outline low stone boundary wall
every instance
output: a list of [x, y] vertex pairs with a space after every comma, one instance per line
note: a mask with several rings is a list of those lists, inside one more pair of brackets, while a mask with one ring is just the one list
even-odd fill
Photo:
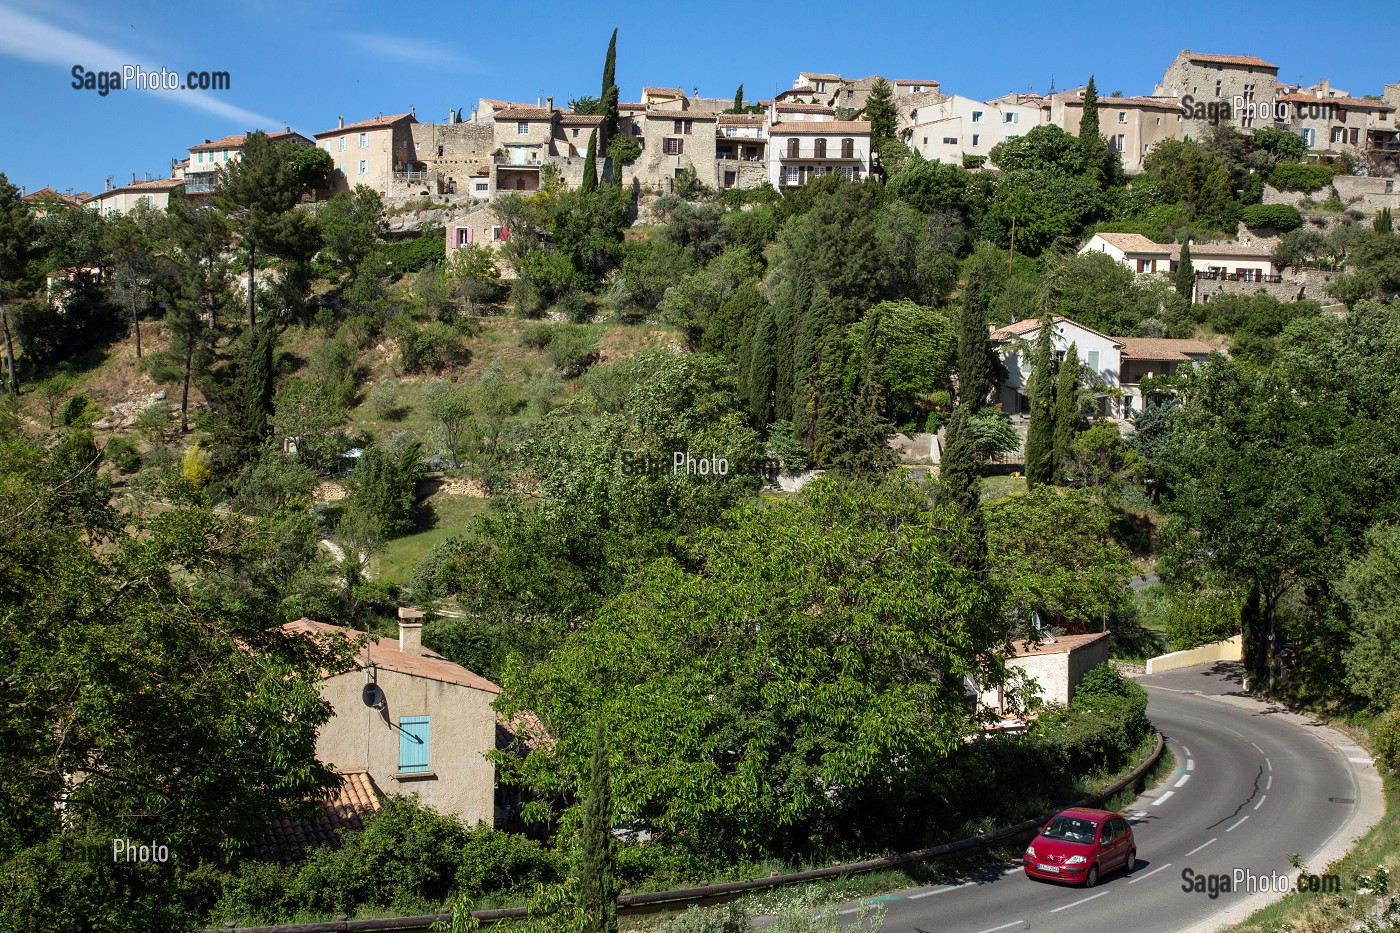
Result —
[[1166, 654], [1149, 659], [1146, 663], [1146, 674], [1153, 674], [1218, 661], [1240, 661], [1243, 657], [1242, 636], [1237, 635], [1229, 639], [1191, 649]]

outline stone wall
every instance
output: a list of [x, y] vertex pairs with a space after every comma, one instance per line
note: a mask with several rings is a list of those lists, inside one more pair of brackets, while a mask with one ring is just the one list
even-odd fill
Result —
[[441, 185], [433, 190], [438, 192], [446, 190], [449, 182], [455, 182], [456, 191], [464, 193], [469, 191], [471, 171], [490, 161], [494, 149], [493, 126], [488, 123], [470, 123], [436, 124], [424, 123], [412, 125], [412, 138], [417, 159], [426, 164], [429, 171], [437, 172], [441, 177]]
[[[1154, 89], [1153, 96], [1190, 97], [1196, 104], [1208, 107], [1226, 105], [1229, 116], [1218, 121], [1239, 128], [1261, 128], [1273, 124], [1256, 118], [1248, 127], [1242, 120], [1241, 115], [1234, 112], [1234, 97], [1252, 95], [1253, 102], [1260, 105], [1271, 104], [1282, 90], [1275, 73], [1257, 66], [1193, 62], [1184, 50], [1168, 67], [1161, 82]], [[1211, 119], [1198, 117], [1193, 110], [1183, 113], [1184, 134], [1201, 140], [1211, 124]]]
[[1253, 295], [1262, 291], [1281, 301], [1292, 302], [1307, 299], [1326, 300], [1326, 296], [1320, 286], [1310, 286], [1291, 277], [1286, 277], [1284, 282], [1278, 283], [1199, 279], [1196, 284], [1195, 302], [1200, 303], [1208, 302], [1213, 298], [1223, 294]]

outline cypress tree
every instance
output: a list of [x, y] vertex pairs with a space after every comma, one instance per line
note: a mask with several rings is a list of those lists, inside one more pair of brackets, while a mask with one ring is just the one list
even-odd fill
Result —
[[1091, 74], [1083, 96], [1083, 106], [1081, 119], [1079, 127], [1079, 136], [1082, 142], [1100, 138], [1100, 118], [1098, 104], [1098, 97], [1094, 78]]
[[1079, 418], [1077, 389], [1080, 373], [1080, 368], [1076, 344], [1071, 344], [1057, 374], [1055, 390], [1055, 415], [1053, 445], [1053, 455], [1056, 477], [1063, 477], [1071, 459], [1073, 446], [1079, 427]]
[[1054, 445], [1055, 423], [1053, 353], [1051, 336], [1054, 323], [1048, 318], [1043, 321], [1031, 359], [1032, 370], [1027, 387], [1031, 409], [1025, 453], [1027, 483], [1032, 486], [1052, 483], [1054, 471]]
[[751, 421], [755, 427], [762, 427], [773, 421], [773, 401], [777, 371], [777, 366], [774, 348], [776, 337], [776, 326], [773, 305], [766, 303], [754, 331], [751, 347], [751, 357], [749, 369], [749, 407]]
[[740, 84], [735, 94], [733, 105], [730, 112], [734, 114], [739, 114], [744, 112], [744, 85]]
[[1195, 284], [1195, 275], [1190, 250], [1190, 243], [1189, 239], [1183, 243], [1177, 268], [1172, 275], [1176, 292], [1190, 303], [1193, 299]]
[[587, 933], [615, 933], [617, 928], [616, 911], [617, 888], [614, 871], [615, 843], [612, 834], [612, 811], [609, 766], [604, 728], [600, 720], [595, 733], [587, 798], [584, 802], [583, 822], [580, 835], [581, 863], [577, 906], [585, 916]]
[[617, 31], [616, 26], [612, 34], [605, 59], [600, 97], [602, 112], [605, 117], [605, 137], [610, 140], [616, 135], [619, 115], [618, 107], [619, 93], [615, 78]]
[[966, 548], [958, 548], [953, 560], [962, 567], [974, 570], [985, 569], [987, 562], [984, 516], [982, 512], [980, 483], [982, 464], [972, 436], [970, 420], [977, 410], [968, 404], [960, 404], [955, 410], [947, 426], [939, 468], [939, 480], [935, 493], [935, 500], [950, 506], [964, 519], [969, 536]]
[[230, 384], [220, 393], [215, 429], [211, 431], [210, 446], [211, 465], [217, 474], [227, 477], [237, 472], [244, 464], [255, 459], [264, 440], [270, 435], [274, 381], [273, 355], [275, 336], [271, 327], [264, 323], [250, 331]]
[[1386, 207], [1379, 211], [1374, 221], [1374, 228], [1377, 233], [1385, 234], [1389, 234], [1393, 232], [1392, 208]]
[[987, 322], [988, 286], [986, 269], [980, 266], [970, 274], [964, 289], [959, 326], [958, 368], [959, 402], [971, 406], [974, 414], [981, 408], [992, 385], [993, 354]]
[[596, 164], [598, 135], [596, 128], [590, 136], [585, 159], [581, 188], [582, 192], [590, 192], [596, 189], [598, 185], [598, 181]]

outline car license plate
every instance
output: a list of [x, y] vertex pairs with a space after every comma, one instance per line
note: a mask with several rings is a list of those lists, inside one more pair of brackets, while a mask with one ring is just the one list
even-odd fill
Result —
[[1037, 869], [1039, 870], [1048, 872], [1057, 873], [1060, 871], [1059, 867], [1042, 863], [1037, 863]]

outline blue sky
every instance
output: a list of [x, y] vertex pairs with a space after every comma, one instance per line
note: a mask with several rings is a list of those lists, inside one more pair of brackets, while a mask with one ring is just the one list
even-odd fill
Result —
[[[1323, 76], [1353, 94], [1379, 93], [1384, 83], [1400, 81], [1400, 60], [1392, 54], [1399, 25], [1392, 0], [1327, 5], [1286, 0], [1244, 12], [1222, 3], [1174, 2], [1163, 15], [1087, 2], [908, 5], [832, 2], [715, 4], [532, 2], [299, 3], [294, 0], [185, 0], [181, 2], [88, 3], [75, 0], [0, 0], [0, 98], [5, 118], [0, 137], [0, 170], [21, 186], [101, 190], [106, 176], [129, 182], [133, 172], [160, 175], [193, 143], [252, 128], [279, 129], [285, 124], [308, 135], [332, 127], [342, 113], [348, 122], [415, 107], [420, 120], [442, 121], [452, 107], [470, 108], [480, 96], [527, 101], [552, 94], [560, 105], [574, 95], [597, 93], [606, 41], [613, 25], [620, 26], [618, 74], [623, 100], [636, 100], [644, 83], [728, 98], [741, 81], [752, 100], [789, 86], [799, 70], [939, 80], [945, 91], [983, 98], [1009, 91], [1078, 85], [1094, 72], [1102, 92], [1147, 93], [1179, 50], [1257, 55], [1279, 64], [1281, 80], [1311, 83]], [[104, 96], [71, 88], [73, 65], [93, 71], [124, 65], [231, 72], [231, 89], [201, 93], [121, 91]]]

